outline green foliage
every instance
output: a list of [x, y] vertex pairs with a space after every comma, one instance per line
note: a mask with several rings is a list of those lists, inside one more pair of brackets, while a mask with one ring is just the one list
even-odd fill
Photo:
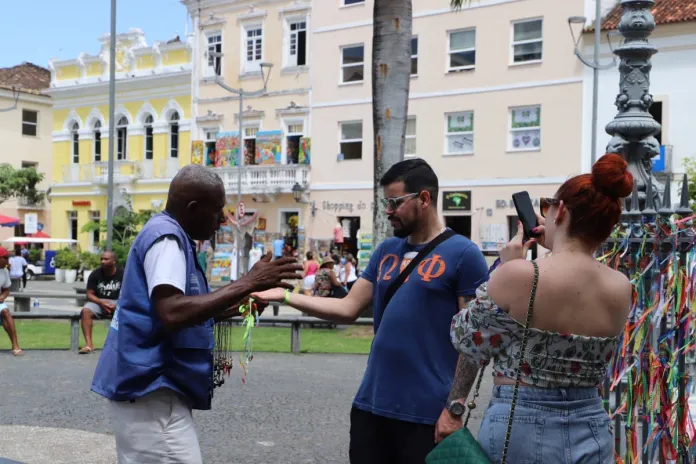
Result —
[[451, 0], [451, 8], [455, 10], [459, 10], [465, 5], [469, 5], [471, 0]]
[[57, 269], [69, 269], [67, 270], [75, 269], [79, 269], [80, 265], [80, 259], [77, 253], [68, 247], [67, 247], [60, 250], [56, 253], [55, 260], [55, 264]]
[[40, 249], [35, 249], [35, 248], [29, 250], [29, 262], [34, 263], [35, 263], [41, 259], [42, 255], [42, 253]]
[[12, 198], [19, 197], [26, 197], [30, 202], [37, 203], [43, 200], [44, 194], [36, 190], [36, 185], [43, 180], [44, 175], [37, 172], [34, 167], [19, 169], [15, 169], [9, 164], [0, 164], [0, 204]]
[[80, 260], [85, 269], [90, 270], [94, 270], [98, 268], [101, 264], [101, 260], [100, 256], [94, 253], [88, 252], [82, 252], [80, 255]]
[[696, 160], [689, 158], [684, 160], [684, 164], [687, 176], [688, 176], [689, 206], [691, 209], [696, 211]]
[[[128, 197], [126, 206], [116, 210], [113, 219], [112, 251], [116, 254], [118, 267], [124, 267], [132, 245], [141, 227], [155, 214], [159, 212], [156, 210], [144, 210], [137, 212], [132, 209], [132, 202]], [[105, 238], [107, 231], [107, 220], [97, 222], [90, 222], [84, 225], [81, 231], [84, 233], [89, 233], [99, 230]], [[100, 249], [106, 250], [106, 242], [105, 240], [100, 243]]]

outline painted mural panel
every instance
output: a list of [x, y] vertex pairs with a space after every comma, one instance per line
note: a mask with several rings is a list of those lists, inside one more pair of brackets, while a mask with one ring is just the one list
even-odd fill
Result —
[[230, 167], [239, 165], [240, 150], [238, 132], [219, 132], [216, 144], [216, 154], [214, 167]]
[[281, 164], [281, 149], [282, 131], [262, 131], [257, 133], [256, 140], [256, 150], [255, 165], [266, 165]]

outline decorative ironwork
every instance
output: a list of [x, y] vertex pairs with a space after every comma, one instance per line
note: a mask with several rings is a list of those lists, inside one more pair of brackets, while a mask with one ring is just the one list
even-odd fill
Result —
[[607, 152], [617, 153], [624, 156], [637, 183], [638, 195], [642, 206], [646, 197], [647, 184], [651, 183], [656, 207], [662, 206], [660, 195], [665, 189], [652, 175], [652, 158], [660, 154], [660, 146], [655, 136], [661, 132], [661, 126], [648, 111], [654, 99], [650, 93], [650, 72], [652, 67], [651, 58], [658, 50], [648, 42], [648, 38], [657, 25], [650, 9], [656, 4], [655, 0], [622, 0], [623, 14], [618, 27], [625, 40], [614, 52], [620, 59], [620, 90], [615, 102], [618, 112], [615, 118], [606, 127], [607, 133], [612, 136], [607, 148]]

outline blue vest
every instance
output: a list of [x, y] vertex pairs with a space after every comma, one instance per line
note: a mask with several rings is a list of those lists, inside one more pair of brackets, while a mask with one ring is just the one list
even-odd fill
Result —
[[184, 251], [186, 258], [186, 296], [207, 294], [209, 290], [208, 283], [195, 255], [195, 245], [177, 222], [168, 213], [155, 215], [142, 229], [131, 248], [124, 274], [124, 279], [118, 303], [94, 377], [91, 390], [114, 401], [124, 401], [136, 399], [161, 388], [168, 388], [184, 396], [194, 409], [210, 409], [213, 385], [213, 351], [214, 347], [213, 318], [201, 324], [174, 332], [166, 332], [151, 303], [143, 265], [146, 253], [157, 240], [165, 236], [176, 238]]

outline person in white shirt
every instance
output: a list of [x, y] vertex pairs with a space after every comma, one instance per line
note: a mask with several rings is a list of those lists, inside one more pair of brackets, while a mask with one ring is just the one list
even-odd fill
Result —
[[19, 346], [17, 336], [16, 330], [13, 319], [10, 313], [9, 308], [4, 300], [9, 296], [11, 284], [10, 274], [7, 268], [9, 253], [4, 247], [0, 247], [0, 317], [2, 324], [10, 339], [12, 346], [12, 352], [13, 356], [21, 356], [24, 354]]
[[[15, 255], [9, 259], [9, 272], [13, 290], [20, 290], [22, 280], [25, 274], [28, 264], [24, 257], [22, 257], [20, 250], [16, 250]], [[26, 286], [26, 282], [22, 289], [23, 290]]]

